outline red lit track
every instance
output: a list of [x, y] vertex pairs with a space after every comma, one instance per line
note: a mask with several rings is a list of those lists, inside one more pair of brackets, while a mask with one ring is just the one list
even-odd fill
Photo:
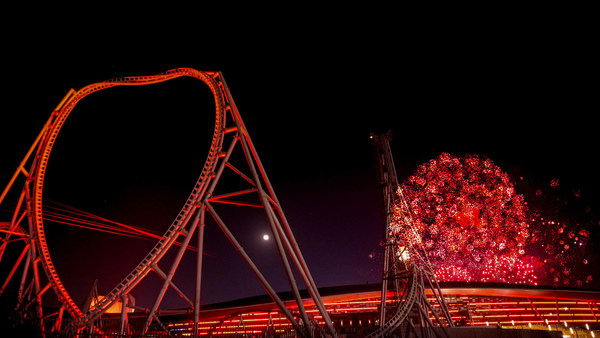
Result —
[[[49, 130], [38, 153], [41, 157], [34, 176], [33, 203], [33, 222], [44, 268], [53, 288], [66, 309], [72, 316], [81, 320], [93, 320], [103, 313], [118, 300], [125, 293], [137, 284], [170, 247], [178, 236], [184, 231], [184, 227], [195, 209], [199, 199], [210, 181], [210, 173], [214, 171], [217, 161], [218, 152], [221, 147], [223, 138], [225, 107], [224, 94], [219, 87], [218, 74], [201, 72], [191, 69], [178, 69], [155, 76], [127, 77], [89, 85], [76, 92], [70, 91], [61, 104], [53, 114], [55, 118], [50, 120]], [[62, 126], [76, 105], [85, 97], [95, 92], [117, 86], [133, 86], [153, 84], [170, 80], [181, 76], [187, 76], [197, 78], [208, 85], [214, 96], [216, 108], [216, 119], [212, 143], [210, 152], [201, 175], [197, 182], [193, 192], [175, 220], [154, 248], [134, 270], [89, 313], [84, 314], [74, 302], [58, 276], [50, 255], [45, 238], [44, 226], [42, 212], [42, 194], [46, 168], [53, 146]]]

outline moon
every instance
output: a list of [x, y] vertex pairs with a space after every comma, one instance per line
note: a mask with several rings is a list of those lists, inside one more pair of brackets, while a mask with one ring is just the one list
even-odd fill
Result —
[[262, 237], [264, 241], [268, 241], [270, 237], [269, 236], [268, 234], [264, 234]]

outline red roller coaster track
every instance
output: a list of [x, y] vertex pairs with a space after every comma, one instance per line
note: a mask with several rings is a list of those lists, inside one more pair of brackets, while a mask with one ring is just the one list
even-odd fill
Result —
[[[325, 321], [328, 331], [335, 336], [335, 332], [312, 277], [295, 240], [289, 225], [235, 104], [220, 72], [204, 72], [188, 68], [180, 68], [152, 76], [123, 77], [89, 85], [79, 90], [70, 90], [53, 112], [0, 196], [0, 205], [19, 176], [24, 175], [26, 179], [11, 220], [0, 230], [3, 235], [0, 251], [0, 260], [11, 237], [24, 240], [26, 245], [6, 280], [5, 286], [27, 254], [23, 269], [22, 282], [28, 275], [28, 267], [32, 268], [32, 293], [36, 299], [36, 309], [42, 331], [48, 330], [47, 318], [53, 315], [43, 314], [42, 296], [49, 288], [53, 289], [62, 305], [51, 330], [64, 330], [66, 325], [62, 325], [62, 314], [65, 309], [71, 317], [69, 329], [80, 331], [86, 329], [97, 332], [102, 330], [94, 324], [112, 305], [120, 301], [126, 304], [128, 294], [152, 271], [162, 278], [163, 286], [156, 296], [153, 307], [147, 311], [146, 325], [140, 334], [145, 334], [153, 320], [160, 323], [156, 314], [167, 289], [175, 290], [189, 305], [195, 314], [196, 334], [200, 301], [202, 254], [205, 213], [210, 214], [248, 265], [298, 333], [302, 335], [311, 335], [310, 322], [304, 309], [288, 258], [290, 258]], [[180, 77], [192, 77], [200, 80], [210, 87], [215, 101], [215, 123], [211, 147], [203, 169], [189, 197], [175, 219], [145, 258], [109, 293], [89, 309], [82, 309], [75, 303], [59, 277], [48, 249], [44, 227], [44, 214], [42, 207], [44, 180], [49, 157], [62, 126], [76, 105], [87, 96], [98, 91], [118, 86], [137, 86], [155, 84]], [[298, 305], [298, 312], [295, 316], [287, 308], [212, 206], [216, 203], [237, 204], [229, 197], [254, 194], [260, 199], [260, 205], [253, 205], [263, 208], [267, 218], [291, 287]], [[184, 294], [172, 280], [182, 257], [196, 231], [198, 240], [196, 282], [194, 297]], [[218, 196], [212, 194], [224, 170], [231, 170], [248, 182], [250, 188]], [[247, 173], [233, 165], [230, 160], [232, 152], [241, 147], [246, 157]], [[178, 250], [176, 257], [167, 272], [158, 267], [158, 263], [171, 248]], [[122, 306], [121, 333], [131, 332], [128, 328], [126, 306]], [[25, 232], [20, 224], [26, 218], [30, 230]], [[39, 263], [45, 272], [47, 282], [39, 273]], [[18, 295], [19, 301], [23, 296], [23, 281]]]

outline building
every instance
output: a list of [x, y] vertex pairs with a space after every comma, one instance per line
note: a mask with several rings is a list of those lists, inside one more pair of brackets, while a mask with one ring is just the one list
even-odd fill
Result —
[[[562, 331], [562, 336], [594, 337], [600, 334], [600, 291], [499, 284], [471, 283], [440, 283], [456, 326], [465, 327], [489, 327], [509, 329], [533, 329], [549, 331]], [[240, 335], [255, 336], [295, 336], [291, 325], [268, 296], [257, 296], [203, 307], [199, 327], [199, 335], [230, 336]], [[320, 288], [321, 296], [337, 331], [342, 335], [362, 337], [375, 330], [378, 325], [381, 289], [379, 284]], [[184, 311], [174, 311], [160, 314], [161, 322], [171, 334], [184, 336], [193, 334], [192, 314]], [[305, 307], [312, 320], [321, 325], [325, 325], [313, 302], [306, 299]], [[291, 293], [282, 293], [281, 296], [294, 314], [296, 306]], [[108, 331], [112, 322], [118, 326], [119, 319], [106, 316], [104, 320], [104, 329]], [[130, 328], [135, 330], [136, 321], [134, 313], [130, 317]], [[392, 302], [392, 297], [387, 298]]]

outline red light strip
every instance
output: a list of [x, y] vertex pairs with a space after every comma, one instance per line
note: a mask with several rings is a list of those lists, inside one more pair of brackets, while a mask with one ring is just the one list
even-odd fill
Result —
[[[565, 318], [568, 323], [590, 323], [597, 322], [594, 309], [594, 304], [587, 303], [589, 309], [584, 307], [585, 303], [581, 301], [567, 300], [563, 301], [559, 300], [559, 313], [557, 319], [556, 308], [556, 301], [533, 300], [529, 299], [512, 301], [498, 297], [498, 302], [492, 302], [489, 298], [482, 302], [478, 302], [479, 299], [470, 297], [462, 297], [458, 303], [450, 303], [450, 311], [455, 317], [460, 311], [461, 301], [468, 306], [471, 313], [471, 325], [482, 326], [488, 322], [493, 325], [500, 324], [510, 326], [514, 320], [515, 325], [540, 324], [545, 324], [545, 318], [552, 325], [564, 323]], [[328, 303], [325, 298], [326, 309], [331, 313], [350, 316], [359, 313], [372, 314], [377, 311], [380, 302], [374, 297], [365, 297], [363, 293], [350, 296], [333, 296]], [[265, 328], [269, 325], [267, 311], [261, 319], [253, 317], [253, 321], [243, 316], [243, 321]], [[307, 305], [307, 313], [315, 314], [315, 318], [321, 326], [325, 323], [318, 317], [318, 311], [313, 304]], [[230, 331], [241, 322], [237, 319], [223, 325], [224, 329]], [[273, 318], [274, 327], [281, 327], [290, 328], [290, 324], [284, 319], [278, 322]], [[348, 318], [341, 319], [347, 326], [349, 322]], [[388, 304], [395, 302], [388, 300]]]

